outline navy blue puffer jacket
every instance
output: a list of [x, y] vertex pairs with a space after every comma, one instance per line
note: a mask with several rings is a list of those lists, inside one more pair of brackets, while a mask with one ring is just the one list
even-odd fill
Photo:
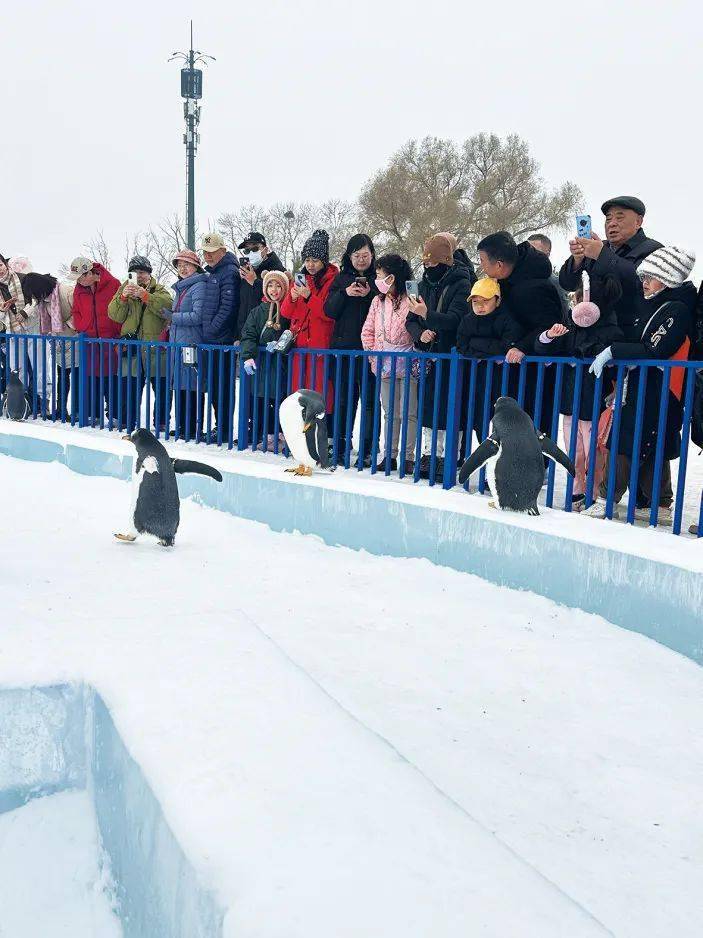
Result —
[[206, 284], [202, 318], [203, 328], [203, 340], [205, 344], [231, 345], [236, 338], [240, 283], [238, 263], [232, 252], [227, 252], [217, 264], [205, 268], [210, 275]]

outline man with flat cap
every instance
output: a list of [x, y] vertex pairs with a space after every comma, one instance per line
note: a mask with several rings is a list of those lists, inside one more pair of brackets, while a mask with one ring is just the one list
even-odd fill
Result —
[[635, 341], [634, 325], [639, 316], [643, 296], [641, 283], [636, 272], [639, 262], [662, 246], [660, 242], [646, 236], [642, 226], [646, 206], [639, 198], [632, 196], [621, 196], [610, 199], [603, 203], [601, 209], [605, 217], [606, 242], [593, 233], [590, 239], [577, 237], [569, 242], [571, 256], [560, 269], [559, 282], [563, 289], [572, 292], [580, 286], [582, 270], [601, 277], [613, 274], [619, 278], [623, 294], [616, 307], [618, 321], [627, 341]]

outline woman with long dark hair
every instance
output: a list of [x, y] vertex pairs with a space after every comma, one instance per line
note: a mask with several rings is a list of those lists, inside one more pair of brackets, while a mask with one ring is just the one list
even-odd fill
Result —
[[[375, 250], [371, 237], [360, 232], [350, 239], [341, 261], [340, 272], [333, 282], [325, 306], [325, 314], [335, 321], [330, 348], [344, 350], [358, 350], [362, 348], [361, 334], [373, 299], [378, 293], [375, 284]], [[335, 397], [339, 405], [334, 415], [333, 426], [337, 428], [337, 447], [339, 463], [344, 465], [347, 447], [351, 450], [351, 433], [362, 384], [363, 370], [369, 366], [362, 357], [341, 356], [337, 359], [334, 375]], [[370, 457], [373, 423], [373, 396], [368, 393], [364, 402], [366, 413], [363, 451], [368, 461]], [[350, 370], [352, 360], [354, 364], [352, 384], [351, 414], [348, 409]], [[367, 388], [371, 386], [367, 377]]]

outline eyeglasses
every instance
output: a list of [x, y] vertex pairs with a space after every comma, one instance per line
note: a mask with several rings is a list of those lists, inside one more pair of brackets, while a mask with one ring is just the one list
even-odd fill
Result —
[[258, 244], [253, 247], [249, 248], [246, 247], [241, 250], [244, 255], [248, 255], [251, 253], [255, 253], [259, 251], [264, 245]]
[[368, 251], [362, 251], [360, 252], [355, 252], [351, 254], [351, 258], [357, 260], [372, 260], [372, 254]]

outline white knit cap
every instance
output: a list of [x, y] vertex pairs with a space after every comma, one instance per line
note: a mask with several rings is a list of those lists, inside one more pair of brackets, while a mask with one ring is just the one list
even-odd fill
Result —
[[647, 277], [655, 278], [668, 287], [673, 288], [681, 285], [689, 276], [695, 263], [696, 257], [694, 252], [674, 246], [666, 246], [658, 249], [643, 260], [637, 269], [637, 273], [640, 279]]

